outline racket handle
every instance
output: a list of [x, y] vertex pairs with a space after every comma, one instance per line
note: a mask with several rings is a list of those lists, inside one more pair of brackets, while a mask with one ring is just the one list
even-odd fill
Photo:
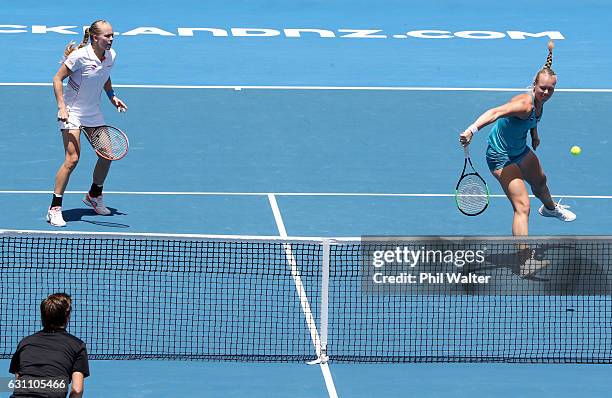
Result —
[[466, 159], [469, 158], [469, 151], [468, 146], [470, 145], [466, 145], [462, 148], [464, 149], [464, 154]]

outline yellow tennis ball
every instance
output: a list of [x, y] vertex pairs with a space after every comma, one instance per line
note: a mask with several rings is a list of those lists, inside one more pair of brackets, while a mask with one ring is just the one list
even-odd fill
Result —
[[581, 154], [581, 148], [578, 146], [573, 146], [570, 150], [570, 151], [572, 155], [577, 156]]

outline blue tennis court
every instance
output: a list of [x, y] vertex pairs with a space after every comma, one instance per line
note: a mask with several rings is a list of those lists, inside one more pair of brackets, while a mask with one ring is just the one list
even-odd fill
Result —
[[[64, 154], [55, 120], [56, 106], [50, 82], [67, 41], [82, 39], [82, 27], [101, 17], [109, 20], [118, 34], [113, 45], [119, 57], [111, 75], [116, 92], [129, 106], [129, 112], [119, 115], [103, 97], [103, 109], [108, 124], [120, 126], [131, 138], [128, 157], [113, 164], [104, 189], [111, 216], [98, 216], [80, 201], [90, 185], [95, 155], [84, 143], [81, 160], [71, 178], [63, 205], [68, 232], [92, 232], [317, 237], [480, 235], [502, 236], [511, 234], [512, 209], [500, 186], [488, 172], [484, 156], [488, 129], [478, 134], [470, 148], [475, 165], [491, 188], [491, 206], [479, 217], [465, 217], [457, 211], [453, 194], [463, 163], [463, 152], [457, 141], [459, 132], [485, 110], [525, 90], [546, 58], [546, 43], [550, 37], [556, 41], [554, 68], [560, 79], [554, 96], [547, 104], [539, 129], [542, 143], [536, 152], [545, 169], [553, 196], [571, 207], [579, 217], [572, 224], [538, 216], [539, 200], [531, 198], [530, 235], [611, 235], [612, 186], [608, 111], [612, 106], [609, 74], [612, 50], [605, 21], [612, 8], [606, 1], [535, 3], [521, 0], [508, 5], [485, 2], [315, 1], [291, 2], [269, 1], [144, 3], [113, 1], [76, 8], [68, 2], [45, 3], [26, 1], [1, 7], [0, 40], [4, 55], [0, 72], [0, 124], [7, 137], [0, 146], [0, 205], [4, 210], [0, 230], [54, 231], [45, 221], [55, 174]], [[483, 364], [334, 364], [328, 364], [338, 395], [355, 397], [415, 395], [421, 397], [514, 396], [605, 397], [611, 365]], [[299, 397], [331, 396], [318, 366], [301, 364], [159, 361], [95, 361], [91, 362], [92, 376], [86, 380], [86, 396], [160, 397], [169, 395]], [[1, 360], [0, 377], [8, 376], [8, 361]], [[573, 144], [583, 148], [580, 157], [569, 154]]]

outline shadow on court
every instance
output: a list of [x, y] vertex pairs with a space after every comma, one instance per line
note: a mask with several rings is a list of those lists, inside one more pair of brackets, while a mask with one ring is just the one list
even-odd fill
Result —
[[77, 208], [65, 210], [62, 213], [64, 218], [66, 222], [84, 222], [92, 224], [97, 225], [114, 228], [130, 228], [130, 225], [125, 224], [106, 221], [96, 220], [91, 220], [83, 219], [83, 217], [92, 217], [105, 218], [111, 217], [117, 215], [117, 216], [126, 215], [126, 213], [119, 212], [116, 208], [109, 207], [111, 214], [107, 216], [101, 216], [96, 213], [93, 209], [87, 208]]

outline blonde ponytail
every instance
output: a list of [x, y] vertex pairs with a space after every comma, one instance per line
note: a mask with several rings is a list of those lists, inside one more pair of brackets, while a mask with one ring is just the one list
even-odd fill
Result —
[[545, 74], [551, 76], [556, 76], [556, 74], [553, 70], [552, 68], [554, 43], [552, 39], [548, 42], [547, 48], [548, 46], [548, 53], [546, 62], [542, 68], [538, 71], [534, 80], [534, 85], [537, 84], [539, 78], [541, 74]]
[[553, 55], [554, 43], [552, 39], [548, 41], [548, 53], [547, 60], [543, 68], [544, 69], [551, 69], [553, 60]]
[[85, 29], [83, 38], [81, 43], [77, 47], [74, 41], [71, 41], [65, 48], [64, 53], [64, 57], [62, 61], [66, 59], [72, 52], [87, 45], [91, 39], [91, 36], [100, 34], [100, 25], [104, 23], [109, 23], [105, 20], [95, 20], [91, 25], [91, 26]]

